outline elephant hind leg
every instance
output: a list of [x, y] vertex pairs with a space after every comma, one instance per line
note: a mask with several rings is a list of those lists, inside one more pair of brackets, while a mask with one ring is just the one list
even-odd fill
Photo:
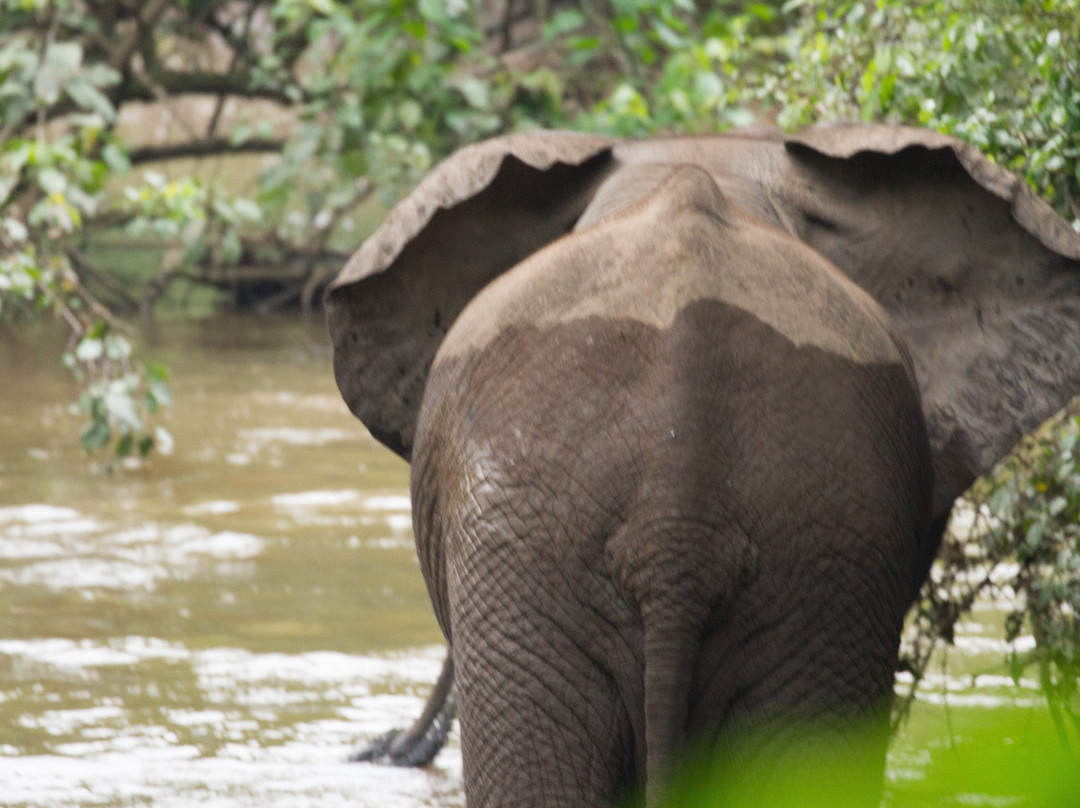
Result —
[[[537, 592], [534, 584], [483, 553], [474, 556], [472, 571], [477, 577], [459, 592], [452, 589], [453, 644], [467, 799], [470, 808], [492, 806], [522, 808], [591, 808], [607, 805], [636, 786], [634, 735], [631, 721], [603, 655], [584, 641], [584, 635], [602, 633], [589, 625], [589, 613], [580, 611], [554, 591]], [[468, 599], [483, 583], [483, 599]]]

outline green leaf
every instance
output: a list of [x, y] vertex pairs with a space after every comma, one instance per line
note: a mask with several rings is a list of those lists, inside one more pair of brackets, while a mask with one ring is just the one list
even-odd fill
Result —
[[653, 26], [653, 30], [658, 40], [672, 50], [678, 50], [684, 47], [686, 40], [682, 35], [670, 27], [657, 21]]
[[573, 8], [560, 11], [550, 17], [543, 25], [542, 34], [544, 40], [548, 41], [574, 31], [578, 30], [584, 26], [586, 21], [584, 15], [580, 10]]
[[573, 50], [581, 52], [590, 52], [597, 49], [601, 42], [600, 38], [592, 35], [587, 37], [575, 37], [568, 40], [568, 46]]
[[239, 236], [234, 229], [229, 229], [222, 238], [221, 243], [221, 256], [224, 263], [229, 264], [234, 264], [239, 261], [243, 253], [243, 247]]
[[367, 162], [365, 153], [359, 149], [355, 149], [345, 152], [340, 156], [339, 161], [343, 169], [353, 177], [359, 177], [364, 176], [367, 172]]
[[38, 182], [41, 188], [48, 194], [58, 193], [62, 194], [67, 189], [67, 178], [63, 173], [53, 168], [46, 168], [41, 170], [38, 176]]
[[108, 445], [111, 439], [111, 431], [107, 423], [102, 419], [94, 419], [86, 425], [81, 434], [81, 443], [87, 453], [92, 453]]
[[159, 363], [146, 363], [144, 370], [144, 376], [149, 381], [166, 382], [169, 378], [169, 374], [165, 366]]
[[98, 360], [104, 355], [104, 341], [98, 338], [87, 336], [82, 339], [77, 346], [75, 352], [75, 358], [81, 362], [86, 363]]
[[450, 17], [447, 7], [446, 0], [417, 0], [417, 7], [422, 17], [427, 20], [436, 23], [446, 22]]
[[154, 439], [159, 451], [163, 454], [171, 454], [174, 447], [174, 440], [170, 433], [163, 427], [159, 425], [154, 429]]
[[465, 77], [457, 82], [457, 88], [462, 94], [470, 106], [476, 109], [485, 110], [489, 108], [490, 104], [489, 89], [487, 83], [475, 77]]
[[407, 20], [402, 23], [402, 30], [414, 39], [422, 41], [426, 39], [428, 35], [428, 28], [425, 22], [418, 20]]
[[103, 341], [105, 355], [110, 359], [122, 359], [130, 357], [132, 350], [130, 342], [124, 337], [118, 334], [108, 334]]
[[1015, 684], [1019, 684], [1020, 680], [1024, 673], [1025, 667], [1024, 660], [1014, 651], [1009, 656], [1009, 666], [1010, 676]]
[[230, 137], [230, 145], [235, 146], [241, 145], [250, 139], [252, 132], [252, 127], [247, 124], [239, 124], [233, 131]]
[[891, 103], [894, 95], [896, 76], [893, 74], [888, 74], [883, 77], [880, 84], [879, 96], [882, 109], [887, 109]]
[[869, 95], [872, 91], [875, 85], [877, 77], [877, 65], [875, 59], [871, 59], [860, 77], [859, 83], [861, 89], [864, 94]]
[[127, 151], [115, 143], [107, 143], [102, 150], [102, 159], [112, 172], [120, 174], [128, 172], [131, 166], [129, 155]]
[[404, 127], [411, 130], [417, 128], [423, 119], [423, 110], [419, 103], [412, 99], [407, 99], [398, 105], [397, 112], [398, 119]]
[[700, 98], [707, 100], [713, 100], [722, 97], [724, 93], [724, 87], [721, 78], [713, 72], [707, 71], [703, 71], [696, 74], [694, 78], [694, 92]]
[[1044, 610], [1054, 597], [1055, 593], [1054, 589], [1051, 587], [1040, 588], [1036, 602], [1036, 606], [1039, 611]]
[[122, 76], [120, 72], [102, 63], [95, 63], [84, 66], [79, 72], [80, 78], [96, 87], [103, 87], [112, 86], [121, 82]]
[[40, 68], [34, 76], [33, 86], [36, 99], [45, 106], [50, 106], [56, 103], [62, 91], [78, 68], [82, 58], [82, 47], [76, 42], [62, 42], [50, 45], [46, 50], [44, 60]]
[[78, 42], [72, 41], [53, 42], [46, 48], [45, 57], [45, 64], [54, 66], [70, 74], [78, 70], [82, 62], [83, 54], [83, 48]]
[[125, 434], [138, 431], [143, 427], [137, 412], [135, 402], [129, 393], [111, 390], [104, 397], [104, 404], [108, 418], [120, 428], [121, 432]]
[[286, 205], [290, 196], [290, 189], [287, 185], [281, 184], [267, 185], [260, 189], [258, 197], [260, 204], [265, 211], [270, 214], [276, 213]]
[[98, 114], [108, 122], [115, 120], [116, 110], [111, 100], [99, 90], [87, 81], [76, 78], [70, 80], [64, 85], [64, 89], [68, 96], [78, 105], [84, 109], [90, 110]]
[[233, 207], [238, 216], [251, 222], [259, 222], [262, 218], [262, 210], [254, 201], [246, 198], [241, 197], [233, 200]]
[[748, 13], [767, 23], [772, 21], [776, 16], [776, 10], [771, 6], [761, 3], [750, 3], [745, 8]]
[[162, 406], [171, 406], [172, 402], [171, 394], [169, 389], [163, 381], [156, 380], [149, 383], [148, 388], [149, 393], [152, 394], [157, 405]]
[[1031, 550], [1035, 550], [1040, 546], [1045, 530], [1046, 525], [1043, 521], [1039, 520], [1033, 523], [1028, 529], [1025, 536], [1025, 545]]
[[134, 444], [133, 434], [123, 434], [118, 442], [115, 451], [117, 457], [123, 458], [128, 456], [131, 452]]
[[150, 435], [145, 435], [139, 440], [138, 449], [140, 456], [145, 457], [151, 452], [154, 446], [154, 440]]
[[860, 108], [860, 115], [863, 120], [869, 122], [873, 121], [880, 107], [880, 99], [878, 91], [875, 89], [865, 98]]

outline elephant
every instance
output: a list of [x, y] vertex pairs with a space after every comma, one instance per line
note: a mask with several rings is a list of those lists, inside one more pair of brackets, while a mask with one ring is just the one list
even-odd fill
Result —
[[658, 804], [683, 755], [705, 748], [719, 771], [782, 780], [806, 751], [846, 786], [852, 804], [873, 804], [881, 788], [893, 676], [903, 619], [928, 573], [955, 499], [1029, 431], [1080, 390], [1080, 236], [1019, 179], [962, 142], [936, 133], [887, 124], [818, 125], [789, 136], [761, 125], [721, 135], [626, 140], [550, 130], [510, 135], [463, 148], [434, 169], [351, 258], [325, 295], [336, 379], [346, 403], [377, 440], [410, 462], [415, 545], [438, 622], [448, 642], [456, 680], [466, 796], [470, 805], [605, 805], [641, 788], [647, 805]]

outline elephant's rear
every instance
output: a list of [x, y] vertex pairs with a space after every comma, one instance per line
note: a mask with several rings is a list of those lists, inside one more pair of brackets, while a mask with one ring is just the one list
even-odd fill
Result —
[[651, 788], [695, 738], [740, 756], [734, 732], [754, 732], [756, 748], [775, 761], [792, 727], [850, 725], [852, 716], [879, 718], [887, 704], [900, 625], [926, 562], [929, 479], [926, 435], [910, 369], [882, 314], [813, 252], [749, 222], [695, 172], [677, 172], [653, 204], [598, 223], [534, 256], [481, 293], [455, 323], [432, 367], [415, 444], [413, 494], [421, 559], [441, 624], [452, 641], [459, 680], [466, 774], [471, 804], [601, 805], [648, 775]]

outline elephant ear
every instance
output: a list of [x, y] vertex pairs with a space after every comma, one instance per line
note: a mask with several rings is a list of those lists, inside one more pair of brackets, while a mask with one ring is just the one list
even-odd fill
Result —
[[1080, 235], [1034, 194], [1023, 181], [989, 161], [972, 146], [939, 134], [899, 127], [856, 125], [810, 129], [787, 140], [784, 176], [769, 192], [786, 227], [827, 257], [867, 291], [890, 313], [912, 352], [934, 455], [936, 516], [945, 518], [955, 498], [1008, 451], [1016, 441], [1080, 392]]
[[379, 229], [361, 246], [327, 290], [326, 305], [337, 384], [350, 409], [381, 443], [406, 459], [410, 457], [415, 425], [431, 362], [443, 338], [457, 316], [483, 286], [533, 252], [571, 230], [601, 180], [612, 166], [610, 139], [549, 131], [506, 136], [462, 149], [435, 168], [388, 216]]

